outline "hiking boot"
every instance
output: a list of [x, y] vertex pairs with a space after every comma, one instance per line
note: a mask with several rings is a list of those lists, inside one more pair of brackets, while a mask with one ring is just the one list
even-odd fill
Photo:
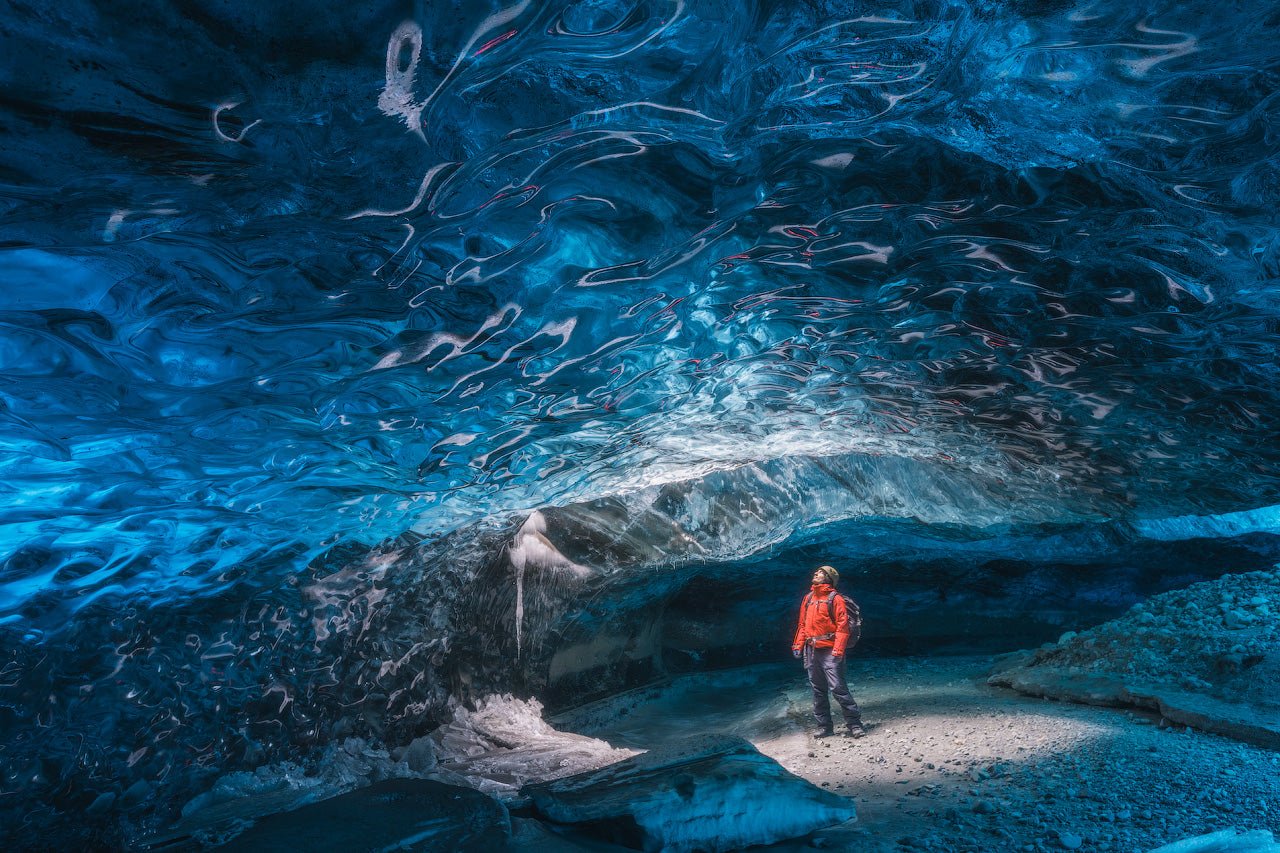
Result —
[[855, 739], [865, 737], [868, 733], [862, 724], [848, 726], [846, 733], [847, 737]]
[[834, 732], [833, 728], [828, 728], [818, 731], [812, 736], [817, 739], [826, 738], [834, 736]]

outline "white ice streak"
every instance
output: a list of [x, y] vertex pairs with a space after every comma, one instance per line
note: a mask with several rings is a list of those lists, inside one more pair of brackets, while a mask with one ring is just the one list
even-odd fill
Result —
[[[423, 31], [415, 21], [407, 20], [400, 24], [390, 37], [386, 58], [386, 78], [384, 88], [378, 99], [378, 107], [386, 115], [393, 117], [399, 116], [410, 130], [425, 139], [421, 126], [421, 113], [426, 105], [415, 102], [413, 94], [423, 43]], [[401, 68], [401, 55], [407, 45], [410, 49], [409, 61]]]
[[261, 119], [255, 120], [243, 128], [235, 137], [226, 133], [220, 128], [220, 118], [222, 113], [240, 106], [240, 101], [220, 103], [212, 112], [211, 121], [214, 132], [219, 140], [226, 143], [238, 143], [243, 141], [246, 134], [254, 127], [261, 123]]
[[343, 218], [349, 220], [372, 216], [381, 217], [392, 217], [410, 213], [422, 204], [434, 179], [446, 166], [453, 165], [452, 161], [446, 161], [432, 167], [424, 176], [414, 198], [409, 205], [403, 208], [392, 210], [383, 210], [371, 208], [364, 209], [349, 215]]
[[[386, 62], [386, 81], [378, 102], [379, 109], [388, 116], [402, 118], [409, 129], [425, 141], [422, 114], [457, 74], [474, 45], [487, 33], [517, 18], [530, 4], [532, 0], [525, 0], [517, 5], [491, 15], [482, 22], [462, 49], [449, 71], [426, 98], [419, 102], [414, 99], [417, 69], [420, 61], [424, 35], [421, 26], [411, 20], [403, 21], [389, 38]], [[401, 55], [407, 45], [411, 51], [408, 62], [401, 68]]]
[[591, 574], [591, 569], [577, 564], [563, 555], [546, 536], [547, 524], [542, 512], [534, 511], [528, 517], [509, 545], [508, 557], [516, 575], [516, 621], [517, 657], [521, 654], [522, 648], [524, 613], [524, 584], [525, 574], [528, 569], [568, 573], [579, 578]]

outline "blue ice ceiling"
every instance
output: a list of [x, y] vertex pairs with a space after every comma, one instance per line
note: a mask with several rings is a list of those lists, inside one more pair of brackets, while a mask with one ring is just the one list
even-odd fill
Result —
[[785, 531], [867, 514], [972, 525], [1223, 514], [1280, 503], [1277, 381], [1280, 153], [1276, 5], [1253, 3], [830, 2], [160, 3], [5, 4], [0, 31], [0, 620], [50, 629], [95, 600], [184, 601], [244, 582], [269, 587], [336, 545], [369, 544], [409, 531], [436, 536], [488, 515], [614, 497], [643, 502], [660, 484], [719, 477], [797, 497]]

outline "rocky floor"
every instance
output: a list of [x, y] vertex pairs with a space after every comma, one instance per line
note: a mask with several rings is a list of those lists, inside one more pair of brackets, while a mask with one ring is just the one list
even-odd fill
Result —
[[989, 682], [1029, 694], [1102, 705], [1126, 704], [1158, 710], [1168, 720], [1274, 749], [1280, 748], [1280, 622], [1272, 611], [1280, 600], [1280, 571], [1262, 571], [1226, 576], [1156, 596], [1136, 605], [1121, 617], [1079, 632], [1069, 632], [1036, 650], [1011, 654], [1001, 659]]
[[806, 850], [814, 846], [865, 851], [1147, 851], [1173, 841], [1228, 828], [1265, 829], [1280, 835], [1280, 753], [1200, 732], [1161, 726], [1159, 717], [1142, 712], [1084, 706], [1028, 697], [985, 684], [990, 658], [851, 660], [850, 683], [872, 730], [861, 740], [811, 738], [808, 690], [798, 666], [755, 667], [681, 678], [663, 687], [633, 692], [558, 717], [556, 727], [604, 738], [617, 746], [644, 748], [681, 733], [714, 730], [743, 735], [793, 773], [855, 800], [860, 820], [768, 850]]

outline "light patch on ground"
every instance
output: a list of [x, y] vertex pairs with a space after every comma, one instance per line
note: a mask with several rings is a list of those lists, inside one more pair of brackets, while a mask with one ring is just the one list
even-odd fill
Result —
[[692, 728], [742, 734], [793, 773], [856, 801], [859, 821], [767, 849], [809, 851], [815, 842], [831, 848], [883, 853], [911, 850], [962, 851], [1145, 851], [1179, 839], [1233, 827], [1280, 832], [1280, 754], [1204, 733], [1160, 728], [1158, 718], [1144, 713], [1039, 700], [985, 685], [989, 659], [951, 658], [860, 661], [850, 661], [850, 685], [872, 729], [862, 740], [812, 739], [808, 689], [798, 666], [755, 667], [678, 678], [668, 686], [636, 691], [558, 717], [556, 725], [638, 749]]

